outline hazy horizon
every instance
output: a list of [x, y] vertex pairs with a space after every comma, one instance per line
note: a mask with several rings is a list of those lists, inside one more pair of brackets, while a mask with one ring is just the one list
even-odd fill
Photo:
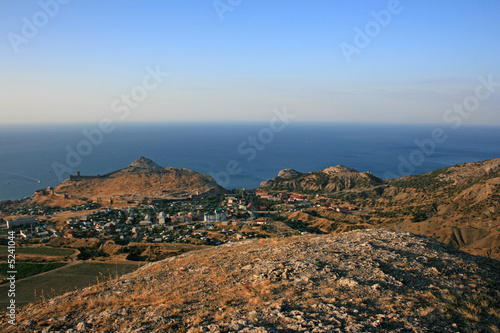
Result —
[[495, 41], [500, 32], [499, 1], [371, 1], [367, 2], [329, 1], [298, 2], [230, 1], [223, 0], [187, 2], [173, 1], [124, 2], [114, 1], [99, 2], [58, 0], [5, 1], [0, 4], [2, 38], [0, 42], [0, 72], [1, 124], [40, 124], [95, 123], [107, 118], [117, 123], [156, 122], [266, 122], [273, 118], [273, 110], [286, 108], [295, 115], [297, 122], [323, 122], [466, 125], [500, 125], [498, 105], [500, 101], [500, 44]]

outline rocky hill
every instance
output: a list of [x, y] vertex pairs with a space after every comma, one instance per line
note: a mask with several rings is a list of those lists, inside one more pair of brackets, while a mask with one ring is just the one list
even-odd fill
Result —
[[382, 179], [374, 176], [368, 172], [360, 172], [340, 165], [335, 167], [329, 167], [323, 170], [306, 173], [301, 173], [292, 169], [287, 169], [281, 170], [275, 178], [265, 181], [260, 184], [260, 189], [273, 190], [284, 190], [297, 191], [305, 193], [309, 192], [320, 193], [326, 192], [330, 193], [353, 189], [365, 189], [384, 184]]
[[142, 198], [163, 199], [189, 197], [188, 195], [226, 193], [225, 189], [219, 186], [212, 177], [184, 168], [180, 169], [171, 167], [163, 168], [148, 158], [142, 157], [133, 162], [126, 168], [101, 176], [73, 176], [63, 182], [55, 188], [55, 193], [69, 197], [79, 197], [125, 200], [132, 199], [139, 200]]
[[467, 252], [482, 255], [500, 260], [500, 158], [487, 161], [463, 164], [441, 169], [425, 174], [387, 180], [385, 185], [362, 189], [344, 190], [340, 192], [331, 192], [319, 191], [321, 205], [344, 206], [352, 205], [365, 208], [363, 213], [343, 214], [321, 208], [286, 214], [288, 219], [301, 222], [327, 233], [366, 228], [386, 228], [407, 231], [427, 235]]
[[421, 233], [431, 236], [465, 251], [500, 259], [500, 159], [464, 164], [438, 170], [422, 175], [412, 176], [391, 180], [375, 203], [375, 212], [373, 220], [395, 229]]
[[334, 235], [319, 235], [240, 242], [188, 253], [151, 264], [119, 279], [28, 306], [19, 311], [17, 327], [10, 327], [4, 320], [1, 325], [2, 331], [19, 332], [430, 332], [497, 332], [500, 325], [500, 266], [495, 261], [457, 251], [433, 239], [408, 233], [380, 229], [350, 232]]

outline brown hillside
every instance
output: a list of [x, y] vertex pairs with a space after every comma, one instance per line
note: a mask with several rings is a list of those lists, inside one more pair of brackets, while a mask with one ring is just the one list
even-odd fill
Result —
[[38, 304], [33, 304], [19, 310], [17, 327], [11, 327], [4, 320], [0, 327], [7, 332], [160, 332], [415, 332], [497, 332], [500, 324], [500, 269], [495, 261], [456, 251], [430, 238], [407, 233], [384, 230], [365, 230], [334, 235], [306, 236], [235, 243], [185, 254], [148, 265], [133, 273], [103, 284], [67, 294]]
[[[386, 185], [367, 188], [355, 188], [330, 193], [320, 190], [315, 193], [321, 194], [320, 199], [323, 205], [344, 206], [352, 205], [365, 208], [364, 213], [349, 215], [336, 213], [318, 208], [310, 209], [300, 213], [287, 213], [286, 218], [301, 221], [324, 232], [334, 233], [359, 228], [386, 228], [427, 235], [467, 252], [486, 256], [500, 260], [500, 159], [464, 164], [438, 170], [425, 174], [388, 180]], [[303, 175], [293, 175], [286, 180], [278, 180], [289, 184], [294, 179], [305, 179]], [[310, 173], [311, 176], [318, 173]]]
[[93, 177], [73, 176], [63, 182], [55, 188], [55, 193], [59, 195], [65, 195], [70, 198], [81, 197], [93, 199], [139, 200], [145, 198], [163, 199], [184, 198], [191, 195], [215, 193], [224, 193], [225, 189], [221, 187], [209, 176], [184, 168], [163, 168], [147, 158], [141, 157], [128, 167], [106, 175]]

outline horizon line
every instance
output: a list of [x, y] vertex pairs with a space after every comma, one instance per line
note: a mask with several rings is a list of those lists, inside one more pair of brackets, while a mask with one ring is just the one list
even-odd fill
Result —
[[[166, 120], [162, 121], [112, 121], [112, 124], [126, 126], [150, 126], [173, 125], [232, 125], [236, 124], [241, 125], [256, 125], [268, 123], [270, 120], [239, 120], [235, 121], [225, 120], [213, 120], [209, 121], [199, 120], [179, 120], [171, 121]], [[452, 124], [431, 122], [379, 122], [357, 121], [338, 121], [332, 120], [328, 121], [312, 120], [301, 120], [299, 121], [291, 121], [289, 125], [354, 125], [366, 126], [370, 125], [379, 126], [429, 126], [452, 127]], [[0, 128], [11, 127], [48, 127], [79, 126], [96, 125], [101, 121], [76, 121], [74, 122], [47, 122], [25, 123], [1, 123]], [[470, 124], [463, 124], [459, 127], [500, 127], [500, 123], [496, 124], [486, 123], [472, 123]]]

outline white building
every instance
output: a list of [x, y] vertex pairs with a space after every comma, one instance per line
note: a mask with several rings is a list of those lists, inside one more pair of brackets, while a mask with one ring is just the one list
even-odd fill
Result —
[[30, 225], [38, 223], [35, 217], [20, 217], [12, 220], [7, 220], [7, 228], [10, 228], [25, 225]]
[[166, 214], [164, 212], [160, 212], [157, 217], [158, 221], [158, 224], [163, 225], [165, 224]]
[[207, 222], [220, 222], [228, 220], [227, 219], [226, 214], [227, 213], [220, 208], [218, 208], [213, 212], [215, 213], [210, 213], [204, 214], [204, 221]]

